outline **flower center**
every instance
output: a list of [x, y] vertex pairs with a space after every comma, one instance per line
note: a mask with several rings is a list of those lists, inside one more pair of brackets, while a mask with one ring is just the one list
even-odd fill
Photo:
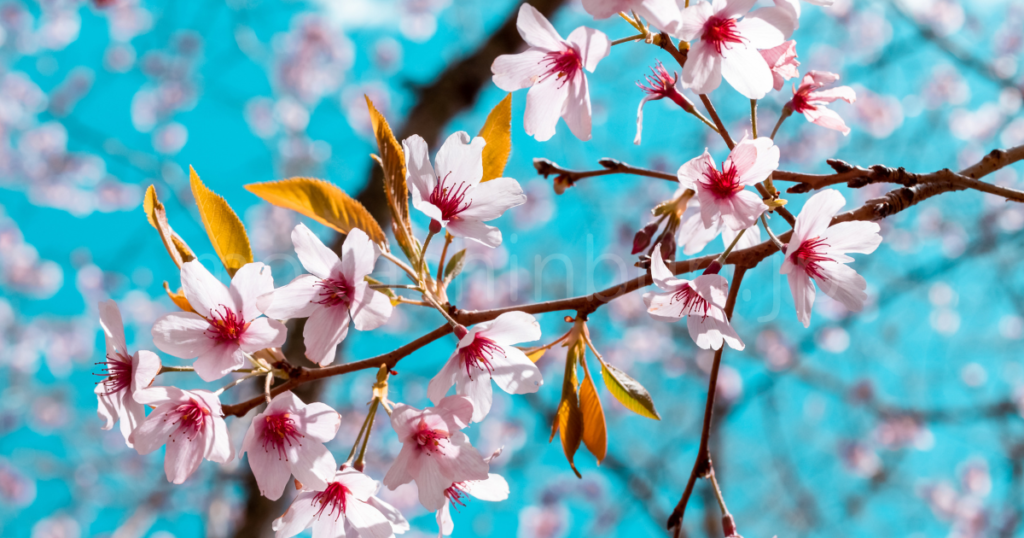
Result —
[[702, 180], [700, 180], [700, 184], [706, 189], [712, 193], [714, 197], [720, 200], [729, 198], [743, 189], [739, 182], [738, 171], [730, 159], [723, 163], [721, 171], [710, 166], [705, 169]]
[[249, 323], [245, 323], [242, 317], [233, 310], [225, 305], [220, 305], [211, 310], [209, 322], [210, 328], [206, 331], [206, 335], [221, 342], [237, 342], [249, 326]]
[[828, 247], [823, 238], [816, 237], [809, 240], [805, 240], [796, 251], [792, 254], [794, 261], [800, 265], [811, 276], [817, 279], [825, 280], [826, 276], [819, 264], [825, 261], [834, 261], [825, 253], [825, 248]]
[[692, 285], [688, 283], [683, 287], [675, 292], [671, 298], [669, 303], [681, 302], [688, 315], [700, 315], [704, 318], [707, 317], [710, 306], [708, 302], [700, 295]]
[[739, 33], [737, 27], [736, 20], [732, 18], [710, 17], [705, 24], [703, 33], [701, 39], [715, 48], [716, 52], [721, 56], [723, 49], [730, 50], [729, 44], [736, 43], [743, 43], [744, 39]]
[[440, 210], [442, 214], [442, 220], [449, 221], [455, 219], [457, 215], [470, 207], [472, 200], [466, 201], [465, 199], [469, 189], [470, 184], [463, 182], [456, 183], [453, 179], [452, 185], [448, 185], [447, 180], [452, 175], [450, 171], [434, 188], [429, 197], [429, 202]]
[[421, 450], [425, 450], [430, 454], [439, 453], [443, 454], [443, 442], [447, 442], [449, 438], [448, 432], [440, 429], [430, 429], [426, 424], [421, 423], [420, 429], [415, 435], [415, 439]]
[[460, 351], [460, 356], [464, 363], [468, 375], [472, 380], [472, 371], [473, 367], [489, 374], [493, 373], [493, 366], [492, 361], [496, 356], [505, 357], [505, 353], [501, 347], [493, 341], [476, 333], [473, 341], [470, 345], [463, 347]]
[[132, 362], [130, 358], [124, 355], [116, 354], [112, 356], [108, 355], [106, 362], [95, 364], [100, 365], [104, 365], [104, 372], [96, 375], [104, 376], [106, 378], [98, 383], [104, 385], [104, 394], [114, 394], [122, 391], [126, 389], [130, 386], [132, 377]]
[[277, 450], [281, 459], [287, 460], [287, 456], [285, 450], [285, 446], [292, 446], [292, 443], [301, 445], [300, 439], [304, 436], [298, 432], [294, 420], [290, 418], [290, 413], [282, 413], [284, 414], [271, 415], [265, 417], [265, 424], [263, 432], [263, 447], [265, 451], [269, 452], [271, 448]]
[[347, 306], [351, 303], [354, 290], [352, 285], [343, 277], [339, 275], [337, 278], [329, 278], [325, 279], [320, 282], [319, 300], [315, 302], [331, 307], [341, 305]]
[[796, 93], [793, 96], [790, 105], [794, 112], [801, 113], [816, 108], [812, 105], [811, 105], [808, 98], [809, 90], [804, 90], [798, 89]]
[[564, 50], [559, 52], [548, 52], [539, 63], [546, 66], [547, 71], [537, 80], [543, 80], [553, 75], [560, 80], [559, 89], [574, 78], [582, 70], [582, 61], [578, 52], [573, 47], [568, 47]]
[[342, 516], [346, 511], [347, 507], [347, 496], [351, 493], [344, 485], [339, 482], [330, 482], [326, 489], [317, 493], [313, 499], [313, 504], [320, 503], [320, 507], [316, 514], [318, 520], [326, 509], [328, 517], [333, 515], [336, 520]]
[[179, 424], [178, 430], [185, 430], [188, 440], [191, 441], [203, 430], [207, 420], [211, 413], [207, 408], [194, 398], [190, 398], [189, 402], [178, 405], [173, 412], [178, 416], [175, 423]]
[[455, 505], [466, 506], [465, 500], [467, 499], [467, 493], [463, 488], [465, 484], [464, 482], [455, 482], [450, 487], [445, 490], [444, 494], [449, 500], [452, 507], [457, 509]]

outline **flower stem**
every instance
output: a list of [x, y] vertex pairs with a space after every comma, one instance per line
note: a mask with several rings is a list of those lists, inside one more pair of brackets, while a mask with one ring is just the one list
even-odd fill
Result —
[[774, 140], [775, 137], [782, 124], [792, 113], [792, 108], [787, 104], [784, 108], [772, 132], [771, 137]]
[[751, 119], [752, 135], [754, 139], [758, 138], [757, 119], [757, 99], [751, 99], [750, 102], [751, 115]]
[[611, 46], [613, 46], [624, 43], [636, 41], [644, 38], [647, 36], [644, 34], [638, 34], [633, 36], [622, 38], [611, 42]]
[[268, 405], [270, 404], [272, 399], [271, 396], [271, 386], [274, 378], [273, 373], [267, 373], [264, 388], [264, 394], [266, 401]]
[[381, 256], [387, 259], [393, 263], [405, 272], [415, 282], [419, 282], [419, 279], [415, 272], [407, 265], [389, 252], [382, 251]]
[[214, 392], [214, 395], [220, 396], [222, 394], [226, 391], [243, 382], [253, 377], [259, 376], [263, 372], [254, 372], [242, 377], [237, 379], [222, 387]]
[[760, 217], [762, 223], [765, 229], [771, 240], [780, 251], [784, 249], [784, 245], [772, 231], [768, 224], [764, 213], [762, 213]]
[[189, 372], [194, 371], [194, 368], [189, 366], [183, 366], [179, 367], [171, 366], [162, 366], [158, 374], [162, 374], [172, 372]]
[[699, 96], [701, 100], [718, 129], [717, 130], [730, 150], [734, 148], [735, 145], [732, 139], [719, 116], [714, 106], [706, 94], [700, 94]]
[[716, 260], [719, 264], [724, 266], [727, 258], [733, 250], [742, 236], [745, 234], [746, 229], [742, 229], [736, 236], [732, 242], [720, 256]]
[[442, 252], [441, 257], [438, 264], [437, 277], [436, 282], [441, 283], [443, 278], [444, 266], [446, 261], [447, 253], [449, 246], [453, 240], [453, 236], [446, 231], [445, 238], [445, 243]]
[[353, 465], [356, 470], [361, 472], [364, 467], [364, 463], [367, 446], [377, 410], [380, 402], [379, 398], [375, 398], [371, 404], [366, 423], [365, 433], [359, 453]]

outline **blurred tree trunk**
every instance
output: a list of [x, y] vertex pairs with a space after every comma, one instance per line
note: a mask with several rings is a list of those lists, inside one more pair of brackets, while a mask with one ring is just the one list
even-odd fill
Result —
[[[396, 136], [399, 141], [413, 134], [420, 134], [435, 150], [443, 129], [455, 115], [473, 106], [484, 85], [492, 79], [490, 67], [496, 56], [516, 52], [523, 44], [516, 28], [518, 9], [514, 9], [501, 26], [471, 54], [450, 65], [430, 84], [416, 89], [416, 102]], [[244, 513], [239, 519], [243, 522], [234, 532], [235, 538], [273, 538], [271, 522], [286, 510], [291, 497], [287, 494], [275, 502], [263, 497], [247, 464], [243, 464], [245, 503]], [[382, 225], [390, 218], [384, 193], [381, 171], [376, 165], [366, 186], [356, 197]], [[293, 320], [289, 325], [290, 340], [284, 351], [288, 360], [294, 364], [305, 366], [315, 366], [304, 356], [305, 348], [301, 336], [304, 320]], [[304, 383], [293, 391], [305, 402], [320, 400], [326, 380]], [[531, 4], [547, 17], [551, 16], [566, 0], [532, 0]], [[338, 235], [332, 245], [332, 249], [339, 253], [343, 237]], [[343, 362], [339, 351], [338, 362]]]

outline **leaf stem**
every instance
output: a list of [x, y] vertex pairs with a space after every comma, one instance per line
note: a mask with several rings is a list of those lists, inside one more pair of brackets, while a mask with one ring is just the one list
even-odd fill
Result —
[[635, 41], [646, 38], [646, 35], [641, 33], [636, 35], [623, 38], [615, 40], [611, 42], [611, 46], [613, 46], [624, 43], [629, 42]]
[[436, 281], [439, 283], [443, 282], [443, 277], [444, 267], [446, 260], [449, 246], [453, 240], [453, 236], [446, 231], [445, 236], [445, 241], [442, 252], [441, 257], [438, 264], [437, 275]]

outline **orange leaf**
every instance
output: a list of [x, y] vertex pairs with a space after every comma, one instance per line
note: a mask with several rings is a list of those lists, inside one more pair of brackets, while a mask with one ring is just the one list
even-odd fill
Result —
[[184, 263], [195, 259], [194, 254], [184, 241], [175, 233], [168, 223], [164, 206], [158, 200], [154, 186], [150, 185], [145, 194], [143, 207], [149, 222], [158, 232], [167, 251], [178, 268]]
[[171, 291], [167, 282], [165, 280], [164, 284], [164, 288], [167, 294], [174, 303], [183, 311], [196, 313], [180, 288], [176, 293]]
[[511, 107], [512, 93], [508, 95], [492, 109], [478, 135], [487, 142], [483, 150], [483, 170], [482, 183], [502, 176], [511, 151]]
[[224, 199], [206, 187], [194, 169], [190, 165], [190, 181], [192, 190], [202, 221], [214, 248], [230, 276], [234, 275], [236, 271], [244, 265], [253, 261], [250, 244], [242, 222]]
[[606, 422], [601, 403], [593, 380], [588, 369], [584, 368], [585, 375], [580, 388], [580, 407], [582, 418], [582, 439], [589, 451], [596, 457], [598, 464], [602, 462], [606, 455], [607, 449], [607, 441]]

